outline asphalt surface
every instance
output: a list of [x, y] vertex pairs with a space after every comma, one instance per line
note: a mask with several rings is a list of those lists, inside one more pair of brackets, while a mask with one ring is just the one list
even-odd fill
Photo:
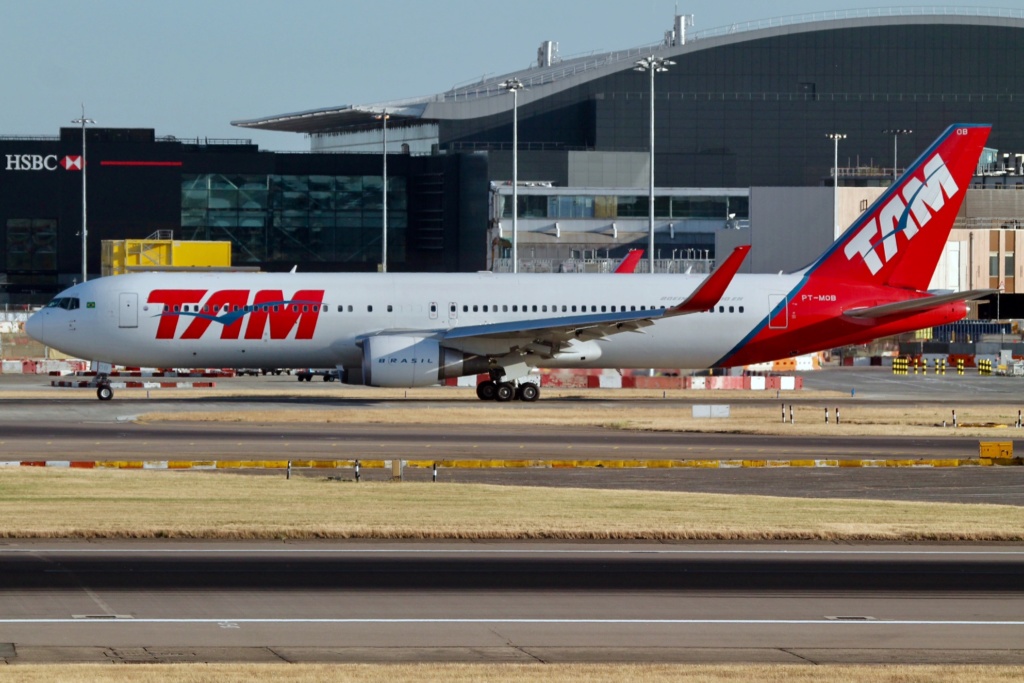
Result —
[[1024, 551], [1018, 547], [769, 545], [344, 543], [256, 544], [18, 542], [0, 546], [0, 657], [12, 663], [36, 661], [709, 661], [818, 663], [833, 662], [962, 662], [1024, 664]]
[[97, 459], [179, 460], [184, 459], [335, 459], [393, 457], [413, 460], [455, 458], [536, 459], [645, 459], [690, 458], [732, 459], [965, 458], [978, 456], [978, 439], [867, 436], [859, 437], [774, 436], [739, 434], [648, 432], [586, 427], [530, 426], [527, 433], [522, 426], [351, 424], [320, 425], [191, 423], [132, 423], [127, 421], [98, 423], [63, 422], [58, 424], [8, 423], [0, 417], [3, 430], [0, 439], [1, 458], [11, 460], [33, 457], [82, 459], [83, 446]]
[[[870, 663], [1024, 663], [1024, 550], [1020, 546], [629, 544], [458, 544], [430, 543], [216, 544], [43, 541], [0, 542], [0, 659], [13, 663], [44, 661], [148, 662], [193, 661], [560, 661]], [[308, 426], [137, 424], [132, 416], [149, 411], [297, 410], [424, 407], [420, 401], [329, 398], [315, 383], [301, 397], [221, 398], [101, 402], [67, 399], [60, 389], [44, 399], [17, 397], [18, 388], [38, 388], [41, 378], [0, 379], [0, 389], [15, 388], [0, 401], [0, 459], [297, 459], [402, 458], [659, 459], [968, 457], [977, 453], [975, 439], [769, 437], [721, 434], [665, 434], [585, 428], [365, 425]], [[441, 470], [441, 481], [768, 494], [779, 496], [868, 498], [1024, 504], [1024, 467], [876, 469]], [[982, 377], [956, 384], [933, 377], [895, 383], [878, 370], [815, 374], [813, 382], [835, 391], [852, 384], [856, 403], [982, 404], [1018, 401], [1021, 380]], [[503, 410], [576, 407], [578, 399], [542, 400], [541, 404], [501, 406]], [[248, 379], [248, 386], [280, 387], [286, 378]], [[821, 402], [796, 395], [785, 400], [809, 409]], [[707, 397], [665, 401], [684, 410]], [[406, 479], [429, 479], [430, 470], [406, 469]], [[365, 479], [389, 476], [384, 470], [363, 470]], [[299, 476], [327, 476], [314, 470]], [[210, 476], [197, 472], [169, 476]]]

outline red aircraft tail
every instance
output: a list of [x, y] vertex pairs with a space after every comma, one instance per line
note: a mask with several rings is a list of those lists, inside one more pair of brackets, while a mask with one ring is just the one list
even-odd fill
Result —
[[992, 126], [985, 124], [957, 124], [948, 128], [865, 213], [860, 216], [826, 252], [807, 269], [807, 274], [854, 283], [882, 285], [917, 290], [927, 289], [988, 137]]

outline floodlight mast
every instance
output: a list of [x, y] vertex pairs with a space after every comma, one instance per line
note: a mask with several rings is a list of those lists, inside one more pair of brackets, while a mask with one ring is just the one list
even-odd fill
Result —
[[382, 113], [374, 116], [374, 118], [382, 122], [383, 141], [382, 148], [383, 163], [382, 168], [382, 231], [381, 272], [387, 273], [387, 120], [391, 117], [384, 109]]
[[897, 165], [897, 151], [898, 153], [897, 143], [899, 136], [912, 134], [914, 130], [908, 129], [885, 129], [882, 134], [889, 134], [893, 136], [894, 151], [893, 164], [893, 181], [895, 182], [898, 176]]
[[518, 166], [517, 162], [518, 150], [518, 90], [525, 88], [519, 79], [513, 78], [502, 82], [499, 86], [513, 94], [513, 120], [512, 161], [512, 273], [518, 273], [518, 227], [517, 223], [518, 205]]
[[82, 185], [82, 216], [81, 239], [81, 256], [82, 282], [87, 282], [87, 226], [86, 163], [86, 124], [96, 124], [94, 120], [85, 117], [84, 102], [81, 106], [82, 110], [82, 114], [80, 118], [70, 121], [81, 125], [82, 135], [82, 152], [81, 163]]
[[833, 239], [838, 238], [839, 230], [838, 207], [838, 144], [840, 139], [845, 139], [847, 136], [841, 133], [829, 133], [825, 136], [834, 141], [833, 185], [834, 187], [833, 197], [834, 211], [834, 230]]
[[654, 153], [655, 146], [654, 77], [656, 72], [667, 72], [669, 66], [675, 65], [674, 61], [652, 55], [635, 61], [634, 71], [649, 72], [650, 76], [649, 146], [649, 163], [650, 167], [649, 182], [649, 235], [648, 258], [650, 273], [654, 274], [654, 258], [655, 254], [654, 243]]

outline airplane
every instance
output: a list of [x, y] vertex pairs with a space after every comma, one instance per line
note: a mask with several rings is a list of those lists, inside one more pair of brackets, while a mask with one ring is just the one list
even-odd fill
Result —
[[343, 382], [382, 387], [420, 387], [461, 376], [485, 375], [475, 391], [481, 400], [536, 402], [541, 390], [526, 377], [537, 368], [705, 368], [743, 365], [797, 355], [949, 323], [966, 317], [968, 300], [987, 296], [993, 289], [936, 294], [926, 291], [992, 126], [985, 124], [957, 124], [950, 127], [822, 254], [807, 267], [789, 274], [737, 274], [750, 245], [737, 247], [710, 275], [646, 274], [628, 278], [600, 274], [374, 273], [147, 272], [99, 278], [67, 288], [26, 322], [27, 333], [46, 345], [98, 364], [97, 397], [107, 401], [114, 395], [106, 375], [112, 364], [153, 367], [336, 367]]

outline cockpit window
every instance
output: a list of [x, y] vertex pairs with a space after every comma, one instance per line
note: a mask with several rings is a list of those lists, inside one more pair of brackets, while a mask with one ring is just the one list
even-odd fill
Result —
[[47, 304], [46, 308], [59, 308], [67, 310], [77, 310], [80, 306], [80, 300], [76, 297], [59, 297], [52, 300]]

